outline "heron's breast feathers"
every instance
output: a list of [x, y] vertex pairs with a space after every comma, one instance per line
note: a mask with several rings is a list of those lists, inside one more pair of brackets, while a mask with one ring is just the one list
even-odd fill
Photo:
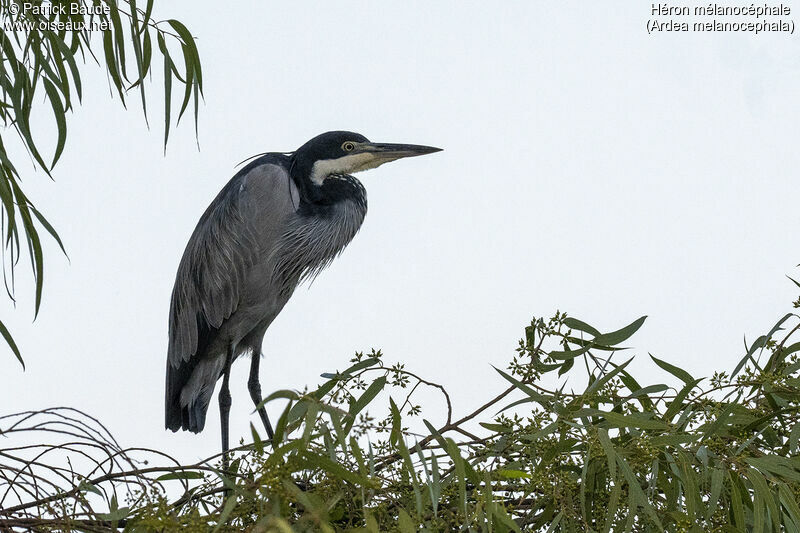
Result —
[[278, 241], [275, 249], [274, 278], [282, 293], [291, 292], [303, 280], [312, 280], [336, 258], [351, 241], [360, 228], [366, 215], [367, 207], [365, 201], [346, 200], [334, 204], [325, 216], [304, 216], [299, 214], [290, 221], [286, 230]]

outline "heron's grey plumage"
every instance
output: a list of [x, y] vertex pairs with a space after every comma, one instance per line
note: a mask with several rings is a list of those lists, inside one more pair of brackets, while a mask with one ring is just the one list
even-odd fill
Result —
[[358, 232], [366, 213], [366, 197], [362, 185], [352, 176], [336, 177], [348, 180], [363, 193], [363, 201], [345, 200], [329, 206], [323, 216], [305, 216], [299, 208], [298, 189], [283, 166], [271, 162], [281, 155], [271, 154], [252, 163], [231, 179], [204, 213], [189, 241], [178, 270], [171, 303], [166, 392], [166, 422], [168, 428], [198, 432], [204, 428], [206, 410], [225, 363], [226, 351], [231, 345], [236, 347], [236, 357], [248, 352], [259, 358], [264, 332], [286, 303], [299, 282], [315, 276], [337, 256]]
[[201, 431], [216, 383], [222, 377], [219, 398], [223, 469], [228, 466], [231, 364], [239, 355], [251, 354], [248, 390], [270, 439], [274, 433], [263, 404], [259, 374], [262, 341], [266, 331], [301, 281], [313, 279], [336, 258], [359, 231], [367, 210], [366, 191], [352, 173], [375, 168], [389, 161], [437, 152], [439, 148], [404, 144], [373, 143], [361, 134], [335, 130], [318, 135], [290, 154], [269, 152], [251, 161], [226, 184], [200, 219], [186, 247], [177, 272], [170, 306], [166, 388], [165, 426], [172, 430]]

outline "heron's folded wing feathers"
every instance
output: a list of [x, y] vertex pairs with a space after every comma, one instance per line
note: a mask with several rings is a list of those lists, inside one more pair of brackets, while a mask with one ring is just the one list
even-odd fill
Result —
[[282, 166], [254, 161], [233, 178], [216, 197], [201, 218], [190, 239], [179, 266], [171, 300], [168, 362], [176, 366], [189, 359], [204, 348], [215, 331], [237, 308], [247, 275], [271, 241], [275, 239], [286, 216], [292, 211], [297, 191]]

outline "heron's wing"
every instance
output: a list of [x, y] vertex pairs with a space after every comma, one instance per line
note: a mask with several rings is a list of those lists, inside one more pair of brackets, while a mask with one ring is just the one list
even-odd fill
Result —
[[168, 362], [175, 367], [190, 360], [194, 355], [202, 352], [223, 322], [236, 310], [245, 289], [243, 285], [250, 270], [280, 235], [286, 220], [294, 211], [297, 201], [297, 191], [285, 168], [275, 163], [273, 154], [253, 162], [231, 179], [203, 214], [188, 243], [177, 272], [170, 309]]

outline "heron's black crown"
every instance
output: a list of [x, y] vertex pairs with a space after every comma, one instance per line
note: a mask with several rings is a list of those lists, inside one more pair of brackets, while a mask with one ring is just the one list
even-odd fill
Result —
[[294, 157], [298, 165], [307, 166], [309, 171], [315, 162], [322, 160], [330, 160], [339, 158], [348, 155], [347, 142], [358, 143], [370, 142], [367, 138], [360, 134], [346, 131], [331, 131], [319, 135], [308, 141], [294, 153]]

